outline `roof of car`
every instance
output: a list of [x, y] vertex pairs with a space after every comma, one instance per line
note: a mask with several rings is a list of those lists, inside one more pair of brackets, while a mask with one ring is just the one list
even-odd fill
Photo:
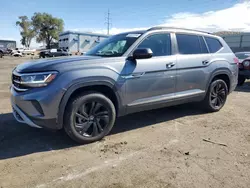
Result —
[[174, 27], [158, 26], [154, 26], [156, 27], [152, 27], [146, 31], [159, 30], [181, 30], [190, 31], [197, 32], [201, 33], [212, 34], [212, 33], [204, 31], [197, 30], [193, 29], [184, 28]]
[[193, 33], [206, 34], [215, 36], [213, 34], [205, 31], [196, 30], [192, 29], [182, 28], [175, 27], [155, 26], [156, 27], [152, 27], [148, 29], [143, 30], [131, 31], [120, 33], [121, 34], [143, 34], [150, 31], [165, 30], [171, 30], [190, 33]]
[[144, 34], [144, 33], [148, 31], [146, 30], [134, 30], [136, 31], [131, 31], [119, 33], [118, 35], [123, 34], [121, 35], [130, 34]]

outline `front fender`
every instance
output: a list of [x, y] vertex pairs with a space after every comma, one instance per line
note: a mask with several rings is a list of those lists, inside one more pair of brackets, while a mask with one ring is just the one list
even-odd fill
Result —
[[99, 77], [95, 77], [97, 78], [92, 78], [92, 80], [85, 81], [87, 80], [83, 78], [75, 80], [73, 84], [72, 84], [66, 89], [65, 87], [64, 90], [66, 90], [61, 100], [58, 111], [57, 120], [58, 127], [59, 129], [63, 127], [63, 118], [66, 106], [72, 94], [78, 89], [89, 86], [106, 86], [113, 90], [116, 96], [118, 103], [118, 109], [121, 109], [120, 105], [122, 104], [121, 99], [122, 101], [122, 97], [121, 97], [119, 92], [118, 91], [119, 89], [113, 80], [109, 78]]

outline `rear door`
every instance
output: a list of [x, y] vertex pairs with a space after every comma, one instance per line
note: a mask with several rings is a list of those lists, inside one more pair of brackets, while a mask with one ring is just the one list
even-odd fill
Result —
[[176, 33], [176, 41], [178, 49], [177, 62], [176, 94], [177, 100], [179, 96], [180, 97], [187, 97], [195, 95], [200, 95], [205, 93], [206, 86], [209, 76], [208, 72], [210, 59], [211, 59], [211, 55], [210, 55], [205, 42], [203, 36], [193, 35], [195, 34]]

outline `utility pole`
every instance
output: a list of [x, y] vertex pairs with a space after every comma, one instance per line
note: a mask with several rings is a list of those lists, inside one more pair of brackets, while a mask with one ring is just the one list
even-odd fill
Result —
[[107, 24], [107, 35], [111, 34], [110, 33], [110, 26], [112, 25], [111, 22], [110, 14], [110, 10], [108, 8], [108, 11], [106, 19], [107, 21], [104, 23]]

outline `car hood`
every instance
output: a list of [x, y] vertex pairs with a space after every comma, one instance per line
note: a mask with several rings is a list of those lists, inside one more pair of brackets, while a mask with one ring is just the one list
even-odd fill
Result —
[[21, 64], [16, 67], [16, 71], [19, 73], [25, 73], [38, 72], [47, 71], [56, 70], [56, 67], [60, 66], [64, 66], [65, 63], [68, 63], [73, 64], [77, 62], [84, 61], [83, 64], [86, 60], [86, 64], [88, 61], [89, 63], [94, 62], [90, 60], [104, 59], [102, 57], [98, 56], [79, 56], [77, 57], [68, 57], [48, 59], [42, 60], [32, 61]]

